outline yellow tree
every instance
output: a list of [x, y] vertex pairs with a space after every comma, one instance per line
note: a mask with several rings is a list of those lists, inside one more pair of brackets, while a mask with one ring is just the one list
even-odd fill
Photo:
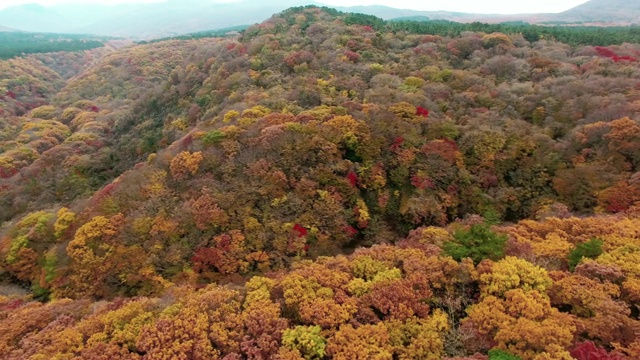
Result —
[[176, 180], [185, 180], [188, 176], [193, 175], [199, 170], [200, 164], [204, 158], [201, 152], [191, 153], [187, 151], [183, 151], [176, 155], [171, 161], [170, 165], [170, 169], [172, 177]]
[[469, 325], [476, 329], [479, 335], [495, 341], [498, 348], [520, 356], [525, 360], [564, 359], [568, 360], [572, 359], [567, 349], [571, 345], [576, 327], [572, 316], [561, 312], [551, 306], [548, 297], [536, 290], [525, 291], [521, 289], [507, 290], [502, 298], [491, 295], [487, 296], [479, 303], [470, 307], [467, 311], [469, 316], [463, 320], [463, 325]]
[[64, 295], [71, 296], [84, 296], [95, 295], [105, 279], [109, 265], [109, 260], [115, 248], [114, 240], [118, 232], [117, 226], [122, 220], [122, 215], [116, 215], [110, 219], [103, 216], [96, 216], [82, 226], [77, 230], [73, 239], [68, 245], [66, 251], [72, 261], [70, 269], [72, 274], [69, 277], [73, 290], [69, 293], [64, 292]]
[[365, 325], [355, 328], [349, 324], [341, 326], [334, 336], [329, 339], [327, 347], [327, 354], [336, 360], [391, 360], [393, 357], [393, 348], [390, 341], [388, 330], [384, 323], [379, 323], [375, 325]]
[[548, 275], [547, 271], [524, 260], [516, 257], [509, 256], [504, 259], [493, 264], [491, 271], [480, 275], [481, 290], [483, 295], [503, 296], [507, 291], [515, 289], [521, 289], [524, 291], [529, 291], [534, 290], [544, 295], [553, 283]]
[[450, 326], [447, 315], [437, 309], [432, 315], [424, 319], [420, 319], [416, 317], [409, 318], [405, 321], [392, 320], [385, 323], [388, 329], [390, 340], [394, 350], [394, 354], [399, 360], [420, 359], [435, 360], [444, 358], [444, 336], [450, 328]]
[[147, 359], [217, 359], [223, 354], [240, 354], [240, 346], [244, 333], [244, 328], [241, 310], [240, 293], [213, 285], [197, 293], [191, 294], [181, 301], [165, 309], [154, 323], [144, 326], [141, 331], [136, 343], [136, 348], [146, 353]]

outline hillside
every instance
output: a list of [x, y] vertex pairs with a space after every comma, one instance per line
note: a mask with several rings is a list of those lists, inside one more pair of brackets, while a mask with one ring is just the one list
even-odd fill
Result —
[[36, 54], [0, 62], [0, 359], [127, 359], [448, 359], [452, 360], [631, 359], [640, 358], [640, 174], [640, 46], [629, 29], [556, 28], [438, 22], [388, 22], [372, 16], [310, 6], [288, 9], [234, 36], [162, 41], [68, 53]]
[[87, 35], [62, 34], [40, 33], [31, 33], [19, 31], [10, 31], [6, 32], [0, 32], [0, 59], [9, 59], [13, 57], [22, 56], [29, 54], [57, 52], [59, 51], [70, 52], [88, 50], [103, 47], [110, 39]]
[[578, 6], [567, 11], [561, 13], [556, 16], [558, 20], [570, 22], [572, 21], [589, 22], [603, 22], [624, 24], [627, 23], [640, 24], [640, 2], [633, 0], [591, 0], [583, 4]]

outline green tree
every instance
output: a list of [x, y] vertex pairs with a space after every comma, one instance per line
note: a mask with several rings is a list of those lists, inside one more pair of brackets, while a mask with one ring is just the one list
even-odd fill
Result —
[[491, 230], [490, 224], [485, 223], [472, 225], [470, 229], [466, 230], [463, 229], [455, 231], [453, 235], [454, 240], [445, 243], [443, 247], [444, 252], [448, 255], [459, 261], [465, 258], [469, 257], [477, 264], [484, 259], [489, 259], [496, 260], [501, 259], [504, 255], [504, 248], [507, 238], [505, 234], [498, 234]]
[[489, 356], [489, 360], [521, 360], [520, 356], [513, 355], [505, 351], [498, 349], [493, 349], [488, 352]]
[[292, 350], [298, 350], [305, 359], [322, 359], [325, 355], [326, 340], [322, 335], [320, 326], [296, 326], [295, 328], [286, 330], [283, 334], [282, 340], [282, 344], [286, 347]]
[[587, 258], [594, 259], [602, 254], [602, 249], [603, 241], [599, 239], [594, 238], [586, 242], [579, 244], [572, 250], [568, 256], [569, 267], [571, 271], [574, 271], [575, 267], [581, 262], [582, 258]]

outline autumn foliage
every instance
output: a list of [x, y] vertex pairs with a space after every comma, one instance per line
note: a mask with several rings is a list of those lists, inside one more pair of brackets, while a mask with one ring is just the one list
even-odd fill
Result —
[[0, 359], [503, 359], [640, 359], [638, 304], [640, 300], [640, 74], [635, 67], [638, 45], [574, 46], [521, 34], [466, 32], [432, 36], [405, 28], [387, 32], [378, 18], [309, 7], [286, 10], [234, 37], [164, 41], [72, 55], [50, 54], [0, 62], [0, 124]]

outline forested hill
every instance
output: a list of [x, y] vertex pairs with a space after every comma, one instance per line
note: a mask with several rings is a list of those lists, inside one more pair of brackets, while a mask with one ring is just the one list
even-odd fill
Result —
[[88, 50], [104, 46], [109, 39], [104, 37], [85, 35], [55, 34], [43, 33], [29, 33], [14, 31], [0, 31], [0, 59], [7, 59], [28, 54], [40, 53], [59, 52], [59, 51], [68, 52]]
[[[0, 62], [0, 211], [0, 358], [136, 359], [211, 358], [240, 359], [591, 359], [640, 359], [640, 66], [640, 44], [590, 42], [585, 38], [567, 45], [559, 37], [480, 26], [463, 30], [454, 24], [430, 34], [415, 23], [392, 24], [373, 17], [345, 14], [324, 7], [291, 8], [232, 37], [161, 41], [115, 49], [27, 56]], [[83, 67], [69, 70], [74, 55]]]

